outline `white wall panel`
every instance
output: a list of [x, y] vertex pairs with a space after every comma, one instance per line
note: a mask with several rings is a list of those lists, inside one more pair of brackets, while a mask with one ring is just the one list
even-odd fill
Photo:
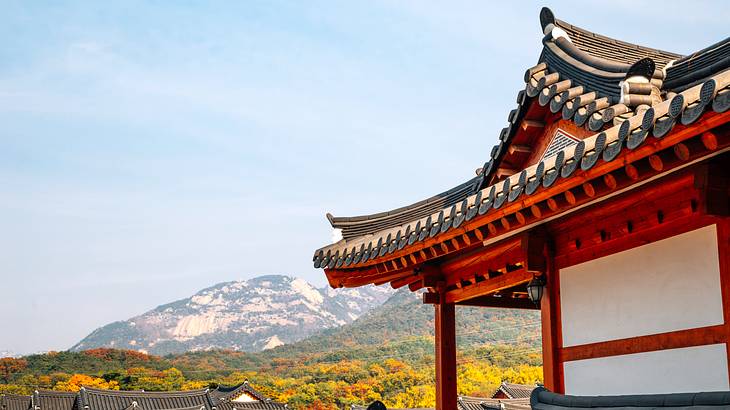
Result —
[[563, 345], [570, 346], [714, 325], [723, 323], [723, 319], [716, 226], [712, 225], [639, 247], [560, 270], [560, 290]]
[[730, 389], [728, 378], [727, 356], [725, 344], [719, 344], [609, 357], [574, 361], [564, 363], [565, 394], [586, 395], [641, 394], [717, 391]]

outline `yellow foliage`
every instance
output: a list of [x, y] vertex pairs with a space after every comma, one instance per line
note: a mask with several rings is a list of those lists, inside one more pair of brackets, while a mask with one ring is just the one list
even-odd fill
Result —
[[388, 407], [403, 408], [416, 408], [435, 407], [435, 387], [432, 383], [428, 385], [411, 386], [404, 392], [399, 393], [392, 399], [385, 402]]
[[191, 381], [186, 381], [181, 385], [180, 389], [183, 390], [194, 390], [206, 388], [209, 386], [209, 382], [205, 381], [197, 381], [189, 380]]
[[119, 390], [119, 384], [115, 381], [110, 381], [108, 382], [102, 378], [94, 377], [82, 374], [74, 374], [66, 381], [58, 381], [54, 387], [55, 390], [70, 391], [74, 392], [79, 391], [81, 387], [88, 387], [102, 389]]

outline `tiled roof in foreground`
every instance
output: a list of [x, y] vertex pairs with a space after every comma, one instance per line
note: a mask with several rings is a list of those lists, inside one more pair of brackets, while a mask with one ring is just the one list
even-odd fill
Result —
[[512, 399], [520, 399], [529, 398], [532, 392], [537, 386], [535, 385], [527, 385], [504, 382], [502, 382], [497, 392], [501, 392], [509, 398]]
[[[78, 393], [72, 392], [45, 390], [36, 390], [32, 396], [6, 395], [0, 396], [0, 410], [281, 410], [288, 407], [284, 404], [274, 402], [253, 388], [247, 381], [236, 386], [220, 386], [214, 390], [204, 389], [184, 391], [164, 391], [160, 392], [108, 390], [83, 387]], [[242, 395], [246, 395], [246, 401], [238, 401]]]
[[79, 394], [81, 408], [91, 410], [176, 410], [180, 409], [201, 410], [212, 410], [213, 405], [207, 389], [185, 391], [165, 392], [125, 391], [94, 389], [90, 388], [82, 388]]
[[0, 397], [0, 410], [27, 410], [31, 408], [31, 396], [27, 396], [11, 394], [5, 394]]
[[[687, 125], [695, 123], [706, 113], [722, 113], [730, 109], [730, 74], [728, 70], [730, 38], [686, 57], [617, 41], [607, 41], [602, 37], [555, 19], [548, 9], [541, 11], [544, 48], [537, 65], [526, 71], [524, 89], [517, 94], [518, 107], [508, 114], [508, 125], [500, 132], [500, 143], [492, 149], [490, 157], [477, 177], [430, 199], [388, 212], [351, 218], [328, 217], [333, 226], [342, 230], [344, 239], [314, 251], [314, 267], [332, 270], [366, 269], [380, 263], [391, 263], [395, 267], [424, 259], [422, 241], [443, 236], [445, 248], [449, 248], [448, 240], [456, 240], [448, 232], [456, 230], [466, 221], [501, 212], [500, 208], [509, 203], [517, 203], [575, 173], [586, 172], [598, 163], [615, 161], [624, 150], [637, 150], [647, 138], [660, 139], [670, 133], [676, 124]], [[518, 156], [512, 152], [512, 140], [521, 128], [529, 124], [525, 119], [529, 112], [547, 112], [561, 117], [594, 134], [540, 162], [508, 173], [501, 173], [504, 164]], [[351, 286], [346, 279], [334, 281], [328, 276], [331, 286]], [[592, 38], [603, 39], [594, 43]]]
[[459, 410], [503, 410], [507, 409], [512, 410], [530, 410], [530, 403], [529, 396], [526, 398], [515, 398], [505, 399], [485, 398], [464, 396], [460, 396], [457, 402]]
[[78, 399], [78, 394], [74, 392], [57, 391], [49, 390], [36, 390], [33, 394], [32, 398], [34, 410], [79, 410]]
[[[210, 391], [210, 395], [213, 403], [217, 410], [242, 410], [247, 409], [256, 410], [279, 409], [284, 409], [287, 407], [285, 404], [274, 402], [266, 397], [260, 392], [256, 390], [246, 381], [236, 386], [219, 386], [215, 389]], [[247, 396], [255, 401], [238, 401], [243, 396]]]

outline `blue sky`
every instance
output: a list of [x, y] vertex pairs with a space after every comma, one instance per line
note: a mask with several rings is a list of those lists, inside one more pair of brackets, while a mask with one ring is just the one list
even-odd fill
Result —
[[[466, 180], [486, 159], [521, 87], [524, 70], [535, 63], [541, 47], [538, 14], [543, 3], [522, 2], [506, 6], [484, 1], [448, 3], [419, 1], [311, 2], [121, 2], [1, 1], [0, 22], [0, 156], [0, 318], [6, 331], [0, 332], [0, 348], [20, 353], [68, 348], [92, 330], [111, 321], [122, 320], [215, 283], [273, 273], [298, 275], [320, 286], [325, 284], [323, 274], [311, 267], [312, 250], [328, 242], [332, 234], [323, 214], [348, 215], [376, 212], [421, 199]], [[681, 53], [693, 52], [727, 36], [730, 11], [725, 2], [669, 2], [657, 12], [657, 2], [614, 1], [608, 8], [581, 1], [550, 4], [557, 17], [605, 35]]]

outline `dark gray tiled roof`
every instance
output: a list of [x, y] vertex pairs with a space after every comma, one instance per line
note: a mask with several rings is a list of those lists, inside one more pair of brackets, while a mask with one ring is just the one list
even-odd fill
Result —
[[236, 386], [225, 386], [219, 385], [216, 389], [210, 390], [210, 394], [216, 404], [219, 401], [231, 400], [239, 396], [244, 393], [248, 393], [249, 394], [258, 400], [268, 400], [263, 394], [256, 390], [246, 381]]
[[5, 394], [0, 397], [0, 408], [3, 410], [26, 410], [30, 409], [31, 405], [31, 396], [18, 395], [12, 394]]
[[184, 391], [164, 392], [122, 391], [82, 388], [79, 393], [81, 408], [91, 410], [122, 410], [127, 409], [152, 410], [198, 409], [211, 410], [213, 405], [207, 389]]
[[584, 29], [555, 18], [551, 10], [545, 7], [540, 11], [540, 20], [542, 28], [545, 29], [548, 24], [554, 24], [566, 31], [572, 41], [577, 47], [586, 52], [603, 59], [630, 64], [640, 59], [648, 57], [656, 61], [659, 67], [663, 67], [672, 60], [679, 59], [681, 55], [674, 53], [655, 49], [630, 43], [604, 36]]
[[[240, 410], [247, 409], [256, 410], [260, 409], [264, 410], [269, 409], [282, 409], [288, 407], [284, 404], [274, 402], [255, 389], [246, 381], [236, 386], [221, 386], [209, 392], [213, 403], [217, 410]], [[232, 401], [243, 394], [247, 394], [258, 400], [250, 402], [240, 402]]]
[[[508, 200], [513, 202], [523, 195], [530, 195], [541, 186], [549, 187], [556, 178], [542, 178], [547, 175], [561, 177], [563, 165], [571, 162], [586, 170], [592, 167], [601, 155], [605, 161], [613, 160], [624, 146], [634, 150], [649, 133], [659, 138], [668, 133], [677, 121], [685, 125], [694, 122], [707, 110], [723, 112], [730, 108], [730, 76], [723, 74], [729, 39], [685, 58], [675, 54], [638, 46], [593, 34], [553, 18], [551, 12], [543, 10], [540, 19], [546, 34], [543, 40], [544, 48], [538, 64], [525, 73], [526, 87], [517, 94], [517, 108], [509, 113], [507, 126], [500, 132], [499, 141], [478, 176], [450, 190], [423, 201], [388, 212], [349, 218], [327, 216], [333, 227], [343, 229], [343, 240], [316, 250], [312, 260], [316, 268], [346, 268], [358, 266], [457, 227], [464, 221], [498, 208]], [[553, 159], [544, 161], [488, 186], [496, 178], [496, 171], [528, 109], [535, 101], [579, 125], [599, 133], [574, 146], [565, 149]], [[692, 79], [694, 86], [683, 89], [677, 94], [662, 87], [665, 80], [680, 84], [684, 79]], [[570, 40], [550, 27], [563, 29]], [[607, 49], [600, 53], [593, 49], [602, 44]], [[700, 60], [706, 69], [694, 70]], [[623, 81], [634, 78], [645, 78], [636, 82]], [[658, 68], [669, 66], [665, 79], [665, 72]]]
[[222, 407], [217, 407], [217, 409], [222, 410], [232, 409], [239, 410], [279, 410], [289, 408], [284, 404], [275, 402], [268, 400], [263, 401], [243, 402], [230, 402]]
[[664, 84], [664, 88], [679, 91], [702, 82], [707, 78], [714, 73], [730, 68], [730, 37], [727, 38], [704, 49], [682, 58], [675, 61], [665, 70], [667, 74]]
[[460, 396], [457, 400], [457, 405], [459, 410], [485, 410], [485, 408], [482, 404], [486, 400], [490, 400], [485, 398], [464, 396]]
[[378, 230], [390, 228], [431, 214], [438, 210], [460, 202], [474, 191], [475, 184], [479, 183], [478, 176], [450, 189], [424, 200], [399, 208], [385, 212], [368, 215], [349, 217], [335, 217], [329, 214], [327, 216], [333, 228], [342, 229], [343, 238], [348, 239], [370, 233]]
[[575, 408], [620, 409], [645, 410], [657, 410], [661, 409], [684, 410], [700, 409], [705, 410], [717, 410], [730, 408], [730, 392], [681, 393], [669, 394], [635, 395], [609, 396], [575, 396], [555, 394], [539, 386], [532, 394], [531, 399], [532, 410], [558, 410]]
[[530, 398], [532, 391], [538, 386], [534, 385], [528, 385], [518, 384], [512, 383], [502, 382], [498, 390], [502, 392], [509, 398], [515, 399], [518, 398]]
[[70, 392], [46, 390], [36, 390], [33, 394], [32, 398], [34, 410], [78, 410], [78, 394], [74, 392]]
[[515, 409], [529, 409], [530, 405], [529, 400], [529, 396], [526, 398], [512, 398], [506, 399], [484, 398], [478, 397], [460, 396], [458, 399], [458, 406], [459, 410], [502, 410], [507, 407]]

